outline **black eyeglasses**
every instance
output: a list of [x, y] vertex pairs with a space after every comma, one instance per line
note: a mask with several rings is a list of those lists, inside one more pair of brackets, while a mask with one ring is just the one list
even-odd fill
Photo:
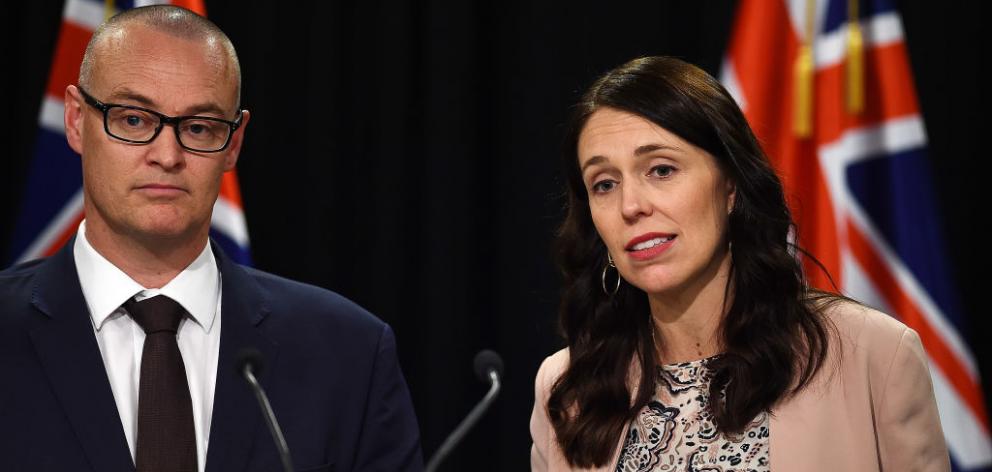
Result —
[[243, 114], [240, 110], [235, 121], [229, 121], [218, 118], [203, 116], [185, 116], [171, 117], [150, 109], [135, 106], [104, 103], [96, 99], [81, 88], [77, 87], [87, 103], [103, 113], [105, 132], [112, 137], [125, 142], [137, 144], [148, 144], [158, 136], [164, 125], [169, 124], [173, 126], [176, 138], [181, 147], [194, 152], [205, 153], [219, 152], [226, 149], [235, 130], [240, 126]]

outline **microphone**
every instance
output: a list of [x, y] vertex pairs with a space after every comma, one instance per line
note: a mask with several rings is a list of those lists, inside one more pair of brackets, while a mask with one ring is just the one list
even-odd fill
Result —
[[479, 379], [490, 384], [490, 389], [480, 402], [476, 405], [455, 429], [445, 440], [429, 461], [425, 472], [434, 472], [445, 458], [450, 454], [482, 416], [495, 400], [501, 388], [501, 379], [503, 372], [503, 362], [501, 358], [496, 352], [487, 349], [477, 353], [474, 359], [474, 370]]
[[286, 441], [264, 390], [259, 383], [255, 375], [256, 372], [260, 373], [264, 365], [264, 360], [260, 352], [253, 348], [245, 348], [238, 352], [237, 361], [237, 371], [247, 382], [255, 395], [278, 451], [283, 468], [285, 472], [293, 472], [293, 468], [291, 458]]

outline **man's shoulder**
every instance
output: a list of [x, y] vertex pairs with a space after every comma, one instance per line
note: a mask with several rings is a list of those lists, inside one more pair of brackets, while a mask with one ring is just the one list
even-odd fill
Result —
[[0, 270], [0, 281], [7, 282], [10, 280], [18, 278], [30, 277], [37, 271], [40, 266], [48, 260], [46, 257], [41, 259], [36, 259], [16, 264]]
[[38, 271], [48, 259], [36, 259], [29, 261], [17, 264], [0, 271], [0, 294], [5, 298], [13, 295], [17, 293], [29, 293], [31, 289], [31, 283], [35, 275]]
[[0, 331], [12, 332], [17, 331], [10, 329], [16, 326], [24, 326], [32, 319], [29, 315], [32, 311], [32, 305], [37, 287], [37, 281], [36, 276], [48, 259], [38, 259], [12, 266], [0, 271], [0, 327]]
[[379, 332], [385, 327], [385, 323], [367, 310], [344, 296], [331, 290], [314, 285], [294, 280], [254, 268], [243, 266], [238, 266], [258, 285], [268, 309], [278, 317], [303, 318], [309, 323], [330, 323], [336, 326], [344, 324]]

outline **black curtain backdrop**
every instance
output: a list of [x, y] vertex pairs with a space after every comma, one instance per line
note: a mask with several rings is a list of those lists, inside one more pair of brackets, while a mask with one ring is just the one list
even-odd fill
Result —
[[[243, 104], [253, 113], [238, 168], [255, 262], [262, 269], [338, 291], [371, 310], [395, 328], [402, 363], [419, 416], [426, 459], [486, 389], [472, 374], [471, 360], [477, 350], [493, 347], [506, 361], [505, 392], [442, 470], [510, 471], [527, 469], [534, 375], [541, 360], [563, 345], [555, 333], [558, 276], [550, 258], [550, 242], [561, 213], [562, 182], [557, 163], [563, 121], [571, 104], [596, 75], [637, 55], [677, 55], [717, 74], [733, 18], [735, 2], [559, 2], [450, 2], [388, 0], [349, 2], [255, 2], [207, 0], [208, 16], [230, 35], [239, 52], [244, 75]], [[957, 283], [971, 324], [965, 331], [987, 380], [992, 359], [985, 337], [989, 324], [982, 292], [990, 285], [984, 230], [990, 165], [985, 151], [988, 49], [981, 33], [984, 2], [943, 3], [899, 2], [929, 139], [935, 181]], [[61, 17], [61, 2], [15, 2], [5, 7], [4, 125], [0, 137], [6, 155], [0, 161], [0, 247], [7, 247], [34, 141], [38, 110]]]

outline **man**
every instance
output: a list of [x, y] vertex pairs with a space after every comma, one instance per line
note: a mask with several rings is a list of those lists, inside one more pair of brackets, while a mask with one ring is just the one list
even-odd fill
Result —
[[76, 235], [57, 255], [0, 272], [0, 409], [0, 471], [277, 471], [283, 468], [252, 392], [236, 367], [238, 355], [248, 348], [258, 350], [269, 366], [259, 374], [287, 440], [295, 468], [302, 471], [400, 471], [421, 469], [418, 430], [408, 391], [398, 365], [391, 328], [356, 305], [331, 292], [236, 265], [208, 240], [209, 222], [223, 172], [234, 169], [250, 114], [239, 108], [240, 74], [236, 53], [227, 36], [206, 19], [177, 7], [157, 6], [125, 11], [98, 28], [87, 48], [77, 85], [65, 90], [65, 123], [68, 142], [81, 156], [86, 219]]

